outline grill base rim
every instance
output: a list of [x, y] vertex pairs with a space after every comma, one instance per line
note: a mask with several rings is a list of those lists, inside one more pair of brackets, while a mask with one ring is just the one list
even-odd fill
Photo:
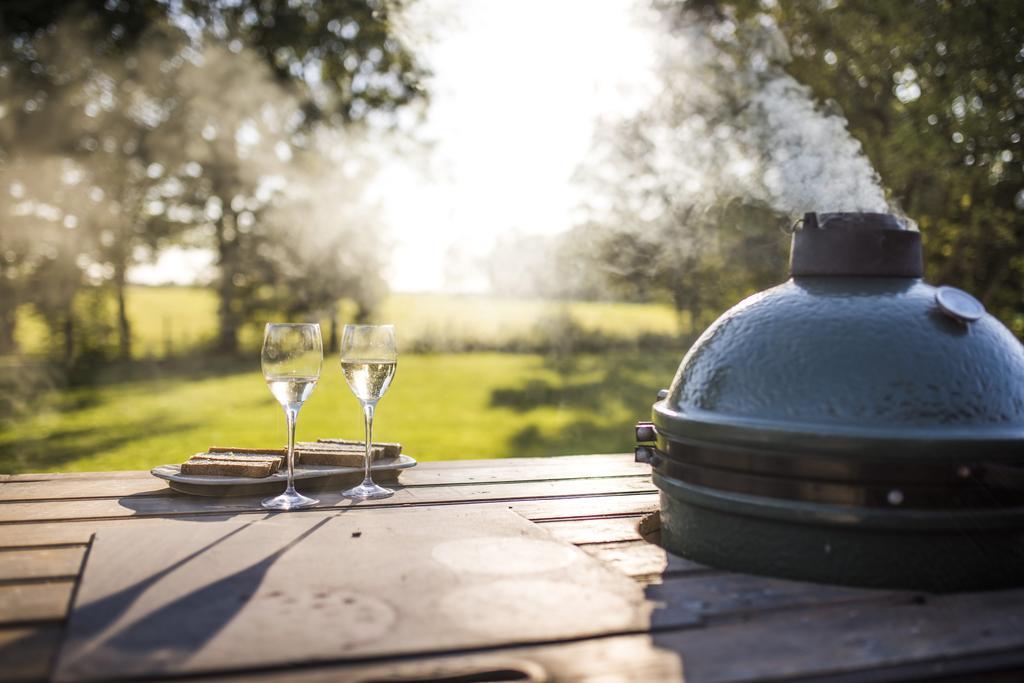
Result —
[[[799, 524], [776, 515], [754, 514], [754, 510], [737, 505], [726, 506], [691, 487], [674, 483], [654, 474], [655, 483], [661, 490], [661, 544], [669, 551], [713, 568], [805, 581], [862, 587], [943, 592], [1008, 588], [1024, 584], [1024, 510], [1018, 511], [1016, 525], [977, 527], [962, 516], [956, 518], [962, 525], [930, 529], [868, 526], [823, 515], [820, 509], [816, 518], [804, 518]], [[949, 514], [942, 515], [949, 524]]]

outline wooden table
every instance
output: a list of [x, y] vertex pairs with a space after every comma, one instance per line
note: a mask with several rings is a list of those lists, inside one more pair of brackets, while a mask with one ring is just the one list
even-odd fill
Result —
[[[207, 680], [453, 680], [686, 680], [690, 682], [793, 680], [864, 681], [929, 680], [1024, 680], [1024, 590], [937, 596], [895, 591], [872, 591], [786, 581], [719, 571], [667, 554], [640, 533], [652, 529], [650, 516], [658, 507], [648, 468], [634, 463], [628, 454], [423, 463], [401, 475], [402, 486], [393, 498], [360, 507], [358, 515], [373, 515], [377, 507], [431, 510], [441, 506], [485, 506], [510, 509], [532, 521], [556, 539], [573, 544], [639, 583], [658, 616], [654, 627], [581, 638], [477, 648], [470, 652], [403, 653], [399, 642], [393, 657], [338, 661], [290, 669], [222, 673]], [[261, 514], [257, 498], [204, 499], [177, 494], [145, 472], [0, 475], [0, 680], [44, 680], [51, 674], [67, 621], [69, 607], [91, 539], [96, 531], [158, 519], [222, 515], [237, 517]], [[348, 505], [334, 493], [320, 495], [327, 508]]]

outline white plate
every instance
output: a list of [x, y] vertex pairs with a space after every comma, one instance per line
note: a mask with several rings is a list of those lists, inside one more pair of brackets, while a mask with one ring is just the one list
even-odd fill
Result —
[[[199, 475], [182, 475], [178, 464], [156, 466], [150, 473], [159, 478], [175, 483], [204, 486], [252, 486], [278, 482], [286, 482], [287, 472], [285, 466], [270, 476], [260, 478]], [[294, 476], [296, 480], [312, 479], [350, 474], [363, 472], [363, 467], [347, 467], [319, 465], [295, 466]], [[371, 464], [371, 471], [379, 471], [411, 468], [417, 464], [416, 460], [401, 453], [397, 460], [389, 460]]]

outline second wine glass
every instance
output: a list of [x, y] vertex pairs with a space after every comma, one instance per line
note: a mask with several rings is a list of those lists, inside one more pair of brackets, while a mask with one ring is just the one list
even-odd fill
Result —
[[397, 352], [394, 325], [345, 325], [341, 345], [341, 367], [349, 387], [361, 404], [364, 413], [365, 437], [364, 479], [362, 484], [342, 492], [343, 497], [359, 500], [387, 498], [393, 495], [393, 491], [372, 482], [371, 469], [372, 428], [376, 405], [388, 388], [395, 374], [397, 363]]

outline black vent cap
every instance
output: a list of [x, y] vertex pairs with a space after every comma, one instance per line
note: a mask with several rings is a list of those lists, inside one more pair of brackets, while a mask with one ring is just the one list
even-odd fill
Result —
[[876, 213], [806, 213], [802, 227], [793, 234], [790, 264], [790, 272], [793, 277], [848, 276], [899, 277], [918, 278], [923, 277], [923, 259], [920, 232], [908, 229], [906, 220], [890, 214]]

